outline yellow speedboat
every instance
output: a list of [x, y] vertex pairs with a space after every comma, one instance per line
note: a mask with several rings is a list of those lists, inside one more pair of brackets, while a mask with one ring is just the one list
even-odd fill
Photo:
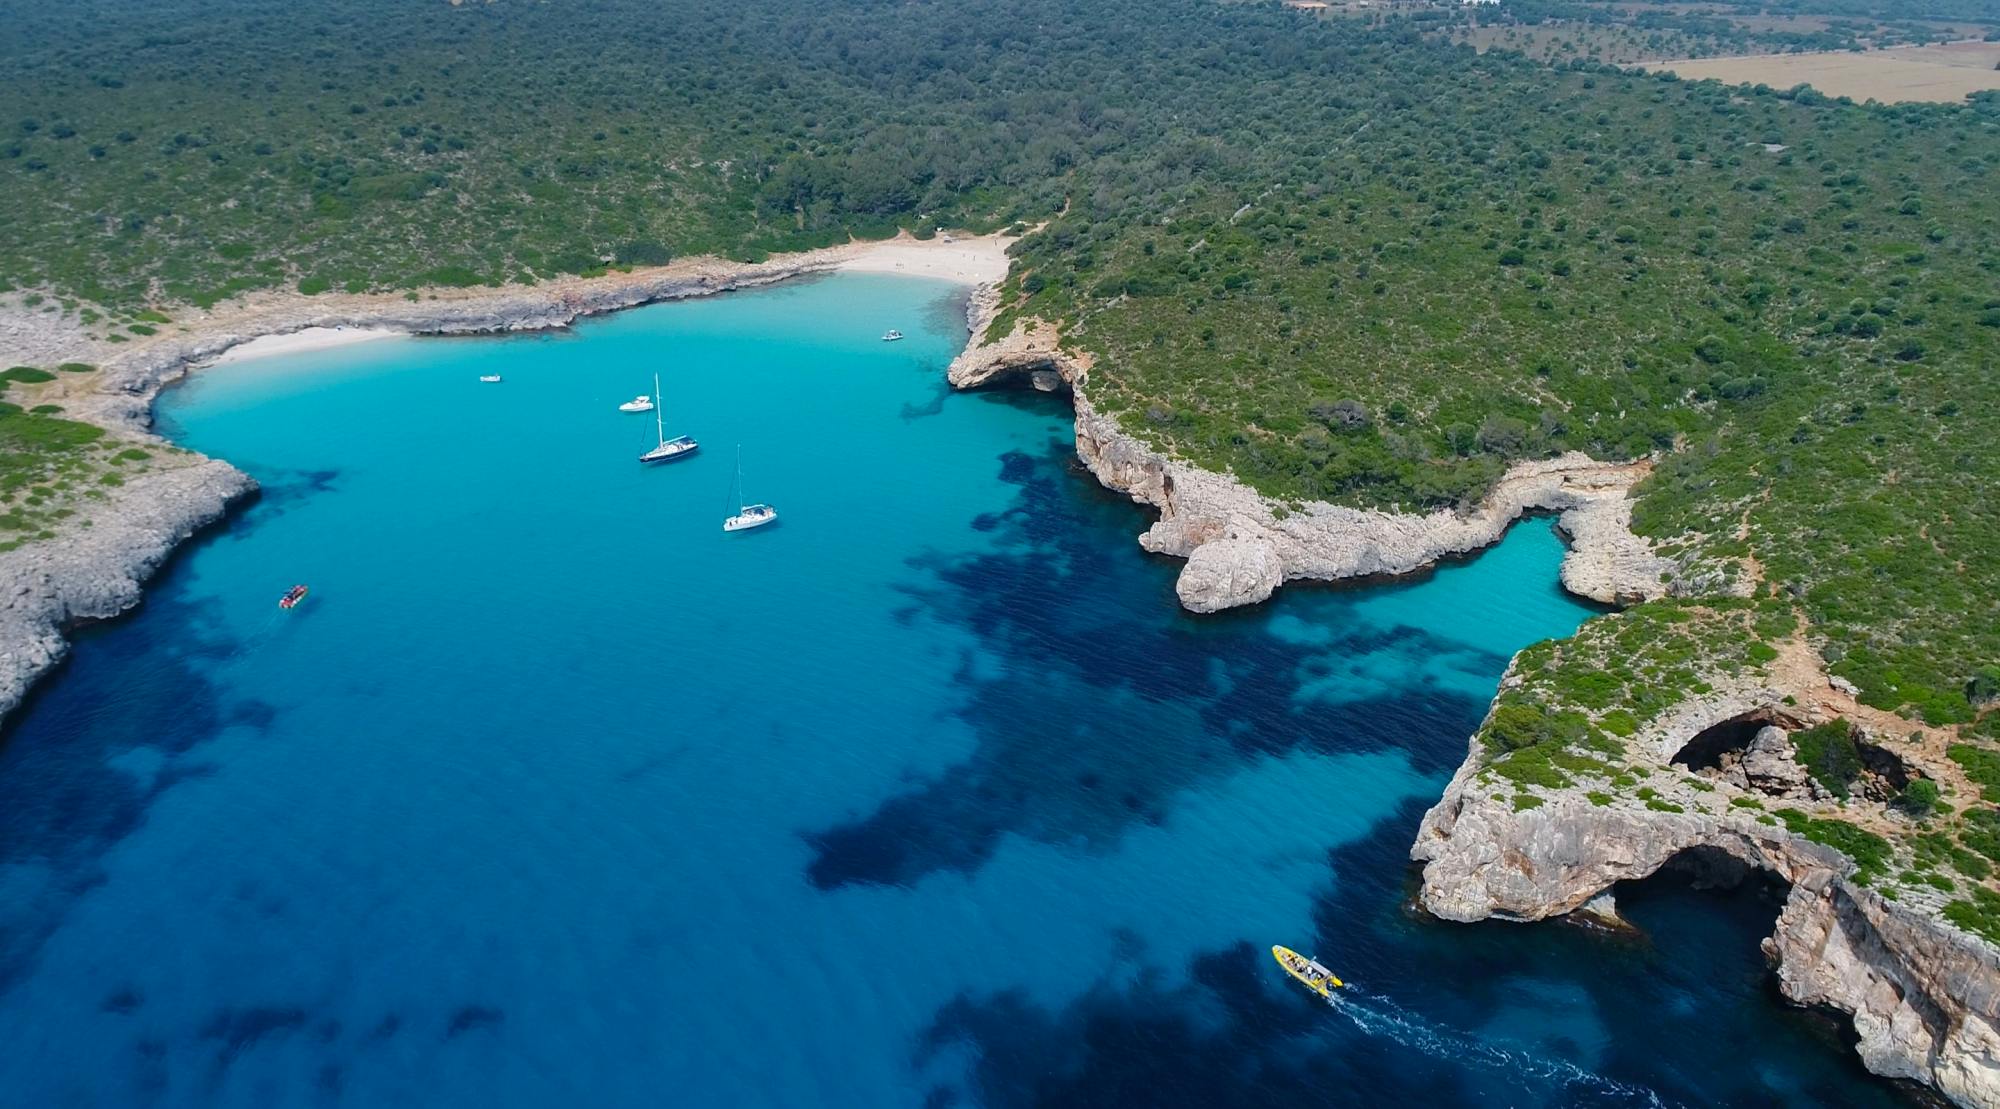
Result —
[[1327, 968], [1310, 958], [1305, 957], [1282, 945], [1274, 945], [1271, 950], [1274, 957], [1286, 973], [1323, 997], [1330, 997], [1331, 989], [1343, 987], [1344, 983]]

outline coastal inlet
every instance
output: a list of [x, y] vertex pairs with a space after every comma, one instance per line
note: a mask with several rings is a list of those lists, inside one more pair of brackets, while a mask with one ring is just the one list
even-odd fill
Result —
[[[1589, 614], [1555, 584], [1562, 547], [1547, 520], [1527, 520], [1478, 557], [1393, 588], [1288, 590], [1259, 609], [1198, 619], [1174, 605], [1176, 567], [1132, 548], [1145, 515], [1076, 472], [1069, 409], [1059, 397], [951, 393], [940, 373], [965, 338], [958, 287], [892, 276], [849, 274], [584, 321], [572, 333], [374, 342], [205, 369], [161, 399], [161, 430], [256, 477], [265, 495], [174, 562], [133, 617], [82, 633], [70, 663], [15, 718], [0, 750], [0, 1017], [14, 1033], [0, 1081], [10, 1104], [794, 1106], [1364, 1104], [1895, 1104], [1815, 1018], [1777, 1003], [1754, 945], [1777, 910], [1757, 889], [1698, 895], [1662, 878], [1619, 899], [1656, 940], [1613, 940], [1575, 928], [1437, 925], [1406, 914], [1410, 833], [1457, 763], [1514, 650], [1571, 631]], [[653, 420], [616, 410], [659, 372], [667, 424], [703, 439], [704, 453], [670, 467], [640, 468]], [[1317, 957], [1355, 985], [1358, 1009], [1338, 1012], [1286, 979], [1268, 953], [1275, 942]], [[738, 442], [755, 497], [784, 507], [782, 526], [725, 535]], [[273, 600], [298, 581], [312, 592], [289, 613]]]

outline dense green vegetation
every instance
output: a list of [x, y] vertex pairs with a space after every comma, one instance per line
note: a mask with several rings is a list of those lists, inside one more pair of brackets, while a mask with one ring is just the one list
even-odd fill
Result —
[[[140, 18], [106, 0], [47, 6], [0, 0], [0, 211], [0, 292], [70, 315], [108, 341], [143, 339], [195, 306], [250, 289], [327, 291], [506, 284], [709, 251], [747, 258], [903, 228], [1050, 222], [1021, 243], [998, 330], [1041, 316], [1093, 358], [1092, 399], [1136, 436], [1278, 497], [1427, 510], [1473, 503], [1512, 462], [1578, 448], [1604, 459], [1657, 458], [1634, 523], [1680, 565], [1677, 599], [1594, 620], [1574, 641], [1530, 648], [1485, 732], [1494, 774], [1527, 791], [1592, 778], [1627, 791], [1645, 770], [1623, 764], [1624, 738], [1718, 677], [1762, 672], [1800, 635], [1873, 706], [1961, 729], [1967, 769], [1984, 773], [2000, 731], [2000, 245], [2000, 95], [1957, 106], [1861, 107], [1803, 91], [1731, 88], [1470, 50], [1420, 28], [1197, 0], [977, 0], [951, 5], [611, 0], [592, 6], [368, 0], [309, 8], [270, 0], [163, 0]], [[47, 534], [70, 450], [10, 454], [9, 518], [26, 534]], [[1802, 828], [1883, 873], [1873, 842], [1808, 816]], [[1910, 867], [1985, 867], [1980, 851], [1949, 839]], [[17, 434], [55, 434], [55, 415], [9, 410]], [[1962, 0], [1929, 0], [1909, 17], [1961, 18]], [[1842, 747], [1819, 745], [1815, 772], [1840, 781]], [[1830, 0], [1822, 9], [1874, 19], [1881, 4]], [[1514, 8], [1530, 24], [1566, 7], [1538, 0]]]
[[1296, 151], [1260, 190], [1157, 189], [1072, 214], [1022, 247], [1021, 311], [1074, 321], [1073, 339], [1099, 356], [1093, 396], [1135, 432], [1281, 496], [1423, 507], [1477, 496], [1508, 461], [1574, 447], [1615, 459], [1675, 447], [1641, 498], [1638, 527], [1699, 564], [1737, 566], [1754, 551], [1771, 590], [1801, 605], [1831, 664], [1880, 708], [1911, 704], [1933, 722], [1970, 720], [1963, 684], [1976, 667], [2000, 655], [2000, 514], [1993, 510], [2000, 446], [1993, 367], [2000, 358], [2000, 299], [1995, 296], [1995, 192], [1983, 184], [2000, 160], [1995, 106], [1865, 109], [1777, 94], [1594, 73], [1521, 73], [1484, 61], [1423, 72], [1433, 96], [1339, 112], [1365, 140]]
[[[60, 406], [43, 404], [24, 410], [20, 404], [0, 401], [0, 552], [14, 550], [33, 540], [52, 538], [63, 521], [78, 515], [86, 501], [104, 498], [104, 487], [122, 485], [127, 476], [145, 470], [154, 460], [154, 454], [111, 436], [94, 424], [59, 418]], [[53, 377], [38, 370], [26, 375], [18, 368], [6, 372], [9, 381], [35, 383]]]

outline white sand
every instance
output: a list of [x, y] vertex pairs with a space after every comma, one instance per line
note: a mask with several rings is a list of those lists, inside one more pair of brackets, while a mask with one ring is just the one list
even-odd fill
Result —
[[350, 327], [310, 327], [298, 331], [260, 336], [230, 348], [215, 358], [211, 364], [224, 364], [277, 355], [332, 348], [381, 339], [399, 337], [405, 333], [390, 329]]
[[942, 235], [927, 241], [904, 237], [878, 242], [853, 244], [850, 255], [839, 262], [837, 268], [844, 271], [890, 273], [943, 279], [968, 284], [995, 283], [1005, 277], [1010, 263], [1005, 251], [1015, 239], [998, 234], [975, 237], [956, 237], [948, 243]]

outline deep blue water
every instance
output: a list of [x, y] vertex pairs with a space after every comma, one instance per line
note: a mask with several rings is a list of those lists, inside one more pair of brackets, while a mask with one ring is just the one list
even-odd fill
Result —
[[[0, 744], [0, 1099], [8, 1105], [824, 1106], [1350, 1104], [1880, 1104], [1899, 1096], [1864, 1076], [1830, 1023], [1780, 1006], [1754, 946], [1777, 911], [1770, 892], [1694, 893], [1664, 878], [1621, 893], [1650, 940], [1615, 939], [1567, 925], [1441, 925], [1410, 914], [1409, 839], [1462, 752], [1511, 652], [1589, 615], [1555, 588], [1560, 544], [1546, 520], [1524, 523], [1493, 551], [1410, 584], [1347, 590], [1292, 588], [1258, 611], [1194, 620], [1172, 604], [1173, 563], [1146, 558], [1131, 541], [1145, 517], [1074, 472], [1066, 409], [1047, 398], [946, 394], [939, 373], [963, 334], [952, 289], [909, 279], [846, 276], [595, 319], [568, 335], [388, 342], [214, 368], [162, 399], [163, 428], [192, 447], [236, 461], [265, 483], [262, 500], [176, 560], [135, 616], [93, 631]], [[652, 419], [614, 411], [661, 372], [670, 427], [704, 440], [696, 460], [643, 471]], [[1338, 1009], [1289, 987], [1265, 952], [1274, 941], [1315, 952], [1357, 984]], [[721, 533], [739, 442], [750, 495], [780, 507], [777, 527]], [[295, 580], [314, 590], [294, 613], [273, 606]]]

